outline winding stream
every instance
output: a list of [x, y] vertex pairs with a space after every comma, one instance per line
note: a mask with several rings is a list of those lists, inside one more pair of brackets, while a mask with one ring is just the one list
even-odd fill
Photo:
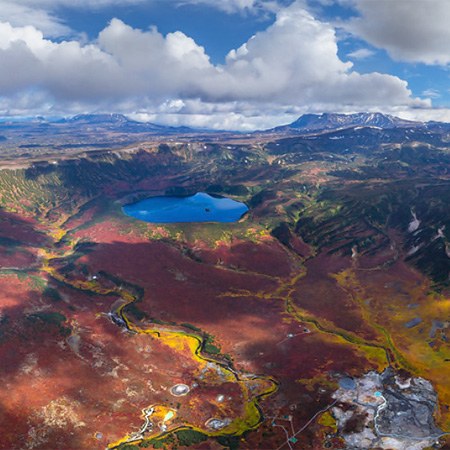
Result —
[[[195, 430], [209, 437], [228, 436], [237, 436], [247, 431], [255, 429], [262, 423], [264, 417], [259, 404], [260, 400], [276, 392], [278, 388], [278, 382], [271, 377], [240, 373], [234, 369], [231, 363], [226, 359], [215, 358], [204, 350], [208, 340], [205, 336], [192, 330], [180, 326], [164, 325], [153, 323], [147, 328], [142, 328], [135, 324], [126, 314], [126, 307], [139, 300], [140, 296], [124, 283], [119, 286], [115, 280], [114, 287], [102, 287], [102, 277], [97, 276], [93, 279], [79, 280], [69, 280], [52, 266], [51, 262], [54, 258], [48, 253], [47, 257], [43, 263], [43, 269], [53, 278], [78, 290], [101, 295], [117, 295], [121, 299], [113, 303], [110, 312], [106, 314], [114, 324], [133, 334], [139, 334], [152, 335], [160, 339], [171, 348], [186, 347], [192, 351], [192, 357], [201, 363], [212, 364], [225, 373], [228, 380], [237, 383], [240, 387], [245, 404], [243, 408], [245, 416], [234, 418], [228, 423], [219, 428], [198, 427], [188, 423], [174, 426], [166, 425], [167, 417], [175, 417], [176, 411], [165, 405], [150, 405], [142, 409], [143, 424], [139, 432], [131, 433], [116, 442], [110, 444], [107, 448], [114, 449], [119, 448], [122, 444], [133, 443], [138, 443], [144, 440], [161, 439], [174, 432], [184, 430]], [[109, 286], [112, 280], [108, 278]]]

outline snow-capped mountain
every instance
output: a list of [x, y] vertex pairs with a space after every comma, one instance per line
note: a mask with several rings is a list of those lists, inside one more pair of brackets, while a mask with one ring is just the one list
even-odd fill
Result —
[[407, 127], [419, 127], [424, 126], [424, 123], [405, 120], [393, 116], [380, 113], [334, 114], [330, 113], [325, 113], [321, 114], [305, 114], [291, 124], [274, 128], [269, 131], [280, 132], [288, 131], [313, 132], [324, 130], [334, 130], [347, 128], [364, 127], [374, 127], [386, 129], [390, 128]]

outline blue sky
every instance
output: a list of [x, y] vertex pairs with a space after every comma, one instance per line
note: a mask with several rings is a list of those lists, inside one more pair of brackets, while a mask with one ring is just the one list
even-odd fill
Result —
[[447, 0], [113, 0], [0, 0], [0, 116], [69, 115], [86, 112], [120, 112], [138, 119], [167, 124], [248, 130], [268, 127], [289, 122], [302, 113], [331, 111], [335, 112], [380, 111], [412, 119], [450, 121], [450, 57], [449, 42], [450, 4]]
[[178, 30], [193, 38], [197, 44], [203, 46], [214, 63], [223, 63], [226, 55], [231, 49], [238, 47], [258, 31], [262, 31], [273, 22], [273, 14], [225, 14], [216, 8], [203, 5], [191, 5], [187, 4], [176, 6], [171, 2], [158, 1], [160, 2], [143, 2], [132, 7], [128, 5], [97, 9], [98, 10], [64, 8], [59, 11], [60, 16], [64, 18], [74, 31], [81, 33], [86, 31], [90, 39], [95, 39], [100, 31], [114, 18], [118, 18], [135, 28], [147, 29], [151, 26], [156, 26], [161, 33], [165, 35]]

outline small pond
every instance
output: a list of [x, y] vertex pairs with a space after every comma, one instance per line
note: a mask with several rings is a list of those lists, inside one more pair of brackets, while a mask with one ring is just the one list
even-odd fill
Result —
[[127, 215], [140, 220], [152, 223], [176, 223], [199, 222], [221, 222], [223, 223], [236, 222], [248, 211], [248, 207], [243, 203], [227, 198], [211, 196], [205, 193], [198, 193], [189, 197], [162, 196], [145, 199], [135, 203], [123, 206], [123, 211]]

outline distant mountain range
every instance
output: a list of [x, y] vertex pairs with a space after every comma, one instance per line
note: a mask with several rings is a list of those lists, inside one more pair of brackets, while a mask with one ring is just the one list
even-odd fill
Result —
[[0, 150], [11, 149], [20, 149], [25, 154], [30, 152], [38, 153], [48, 148], [64, 150], [85, 148], [96, 149], [110, 149], [119, 148], [148, 140], [177, 136], [194, 134], [198, 135], [202, 132], [186, 127], [173, 127], [136, 121], [119, 114], [83, 114], [68, 118], [47, 119], [43, 117], [38, 117], [27, 119], [0, 120]]
[[334, 114], [330, 113], [325, 113], [321, 114], [307, 114], [303, 115], [298, 119], [290, 124], [274, 128], [267, 131], [276, 132], [316, 132], [324, 130], [334, 130], [359, 127], [373, 127], [385, 129], [404, 127], [412, 128], [415, 127], [424, 127], [426, 123], [406, 120], [396, 117], [379, 113]]
[[132, 123], [136, 123], [136, 121], [132, 120], [121, 114], [81, 114], [75, 116], [57, 121], [60, 123], [65, 123], [88, 124], [103, 124], [120, 125]]
[[81, 114], [70, 118], [57, 121], [58, 124], [64, 124], [77, 127], [90, 126], [96, 126], [100, 128], [107, 128], [116, 131], [123, 131], [132, 133], [141, 132], [153, 132], [162, 134], [187, 133], [194, 131], [188, 127], [175, 127], [160, 125], [149, 122], [141, 122], [130, 119], [124, 115], [120, 114]]
[[194, 131], [190, 128], [186, 127], [174, 127], [154, 124], [149, 122], [141, 122], [130, 119], [124, 115], [120, 114], [81, 114], [69, 118], [65, 118], [50, 120], [40, 117], [30, 119], [18, 120], [5, 120], [0, 122], [0, 130], [16, 129], [32, 129], [36, 128], [45, 129], [49, 132], [64, 132], [64, 130], [69, 130], [78, 129], [81, 131], [88, 129], [109, 130], [118, 132], [167, 134], [188, 133]]
[[[70, 118], [52, 119], [37, 117], [31, 119], [9, 120], [0, 120], [0, 141], [3, 147], [7, 145], [13, 146], [18, 145], [24, 148], [31, 147], [37, 147], [60, 144], [66, 146], [78, 147], [86, 146], [107, 147], [113, 144], [117, 146], [137, 142], [154, 137], [185, 135], [195, 135], [197, 139], [210, 139], [212, 135], [223, 134], [232, 135], [238, 133], [167, 126], [133, 120], [121, 114], [81, 114]], [[276, 134], [281, 137], [317, 135], [323, 133], [329, 133], [347, 130], [351, 131], [359, 128], [388, 131], [397, 131], [404, 133], [408, 130], [413, 130], [448, 136], [450, 132], [450, 124], [438, 122], [415, 122], [380, 113], [335, 114], [329, 113], [321, 114], [305, 114], [290, 124], [263, 131], [255, 132], [255, 136], [271, 134]]]

